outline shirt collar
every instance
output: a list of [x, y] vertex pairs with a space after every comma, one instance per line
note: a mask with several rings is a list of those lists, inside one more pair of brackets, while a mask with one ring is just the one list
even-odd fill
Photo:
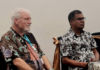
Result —
[[23, 37], [21, 36], [15, 31], [15, 29], [14, 31], [12, 27], [10, 27], [10, 31], [14, 33], [17, 37]]
[[[76, 35], [74, 31], [73, 31], [71, 27], [68, 32], [71, 36], [72, 36], [78, 37], [78, 35]], [[84, 34], [84, 30], [82, 30], [81, 33], [82, 36]]]

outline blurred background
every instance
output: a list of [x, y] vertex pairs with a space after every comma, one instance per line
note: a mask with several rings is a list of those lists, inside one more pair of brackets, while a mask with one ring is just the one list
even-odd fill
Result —
[[32, 21], [31, 30], [30, 32], [32, 32], [36, 38], [41, 47], [42, 51], [43, 50], [47, 57], [50, 62], [51, 65], [53, 65], [53, 61], [55, 49], [56, 46], [53, 43], [53, 37], [58, 37], [63, 35], [69, 30], [70, 26], [68, 20], [68, 14], [73, 10], [81, 10], [83, 13], [84, 17], [86, 17], [85, 24], [85, 28], [83, 29], [92, 33], [97, 32], [99, 32], [100, 28], [99, 23], [100, 25], [100, 0], [0, 0], [0, 37], [10, 29], [11, 25], [11, 14], [14, 9], [22, 7], [23, 8], [29, 9], [31, 12]]

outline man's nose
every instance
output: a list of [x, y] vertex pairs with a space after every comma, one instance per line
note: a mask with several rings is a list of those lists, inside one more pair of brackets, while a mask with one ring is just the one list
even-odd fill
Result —
[[31, 23], [31, 21], [30, 19], [28, 23], [32, 24]]
[[84, 22], [86, 20], [82, 19], [81, 22]]

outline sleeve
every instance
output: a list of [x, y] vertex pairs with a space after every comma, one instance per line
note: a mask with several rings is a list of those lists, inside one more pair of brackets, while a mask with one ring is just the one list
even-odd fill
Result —
[[28, 35], [28, 37], [32, 43], [36, 44], [38, 51], [38, 52], [42, 58], [43, 55], [45, 55], [43, 51], [42, 51], [40, 47], [33, 34], [31, 32], [29, 37]]
[[71, 47], [69, 42], [67, 41], [65, 37], [61, 36], [63, 37], [60, 37], [60, 40], [58, 37], [58, 39], [60, 43], [59, 42], [60, 49], [60, 53], [62, 57], [66, 56], [71, 57], [69, 56], [73, 56], [73, 54], [72, 47]]
[[93, 49], [97, 48], [97, 44], [92, 35], [90, 35], [90, 45], [92, 49]]
[[19, 55], [17, 51], [17, 46], [16, 45], [9, 37], [5, 36], [1, 38], [1, 52], [2, 52], [6, 62], [9, 62], [13, 60], [14, 59], [19, 57]]

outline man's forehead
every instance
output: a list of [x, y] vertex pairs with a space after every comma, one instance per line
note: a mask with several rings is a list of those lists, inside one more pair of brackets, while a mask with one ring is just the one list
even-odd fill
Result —
[[75, 14], [75, 17], [84, 17], [83, 14]]
[[23, 12], [20, 12], [21, 15], [25, 15], [26, 14], [31, 15], [27, 12], [21, 11]]
[[30, 14], [26, 12], [22, 12], [20, 13], [21, 17], [28, 16], [30, 16]]

